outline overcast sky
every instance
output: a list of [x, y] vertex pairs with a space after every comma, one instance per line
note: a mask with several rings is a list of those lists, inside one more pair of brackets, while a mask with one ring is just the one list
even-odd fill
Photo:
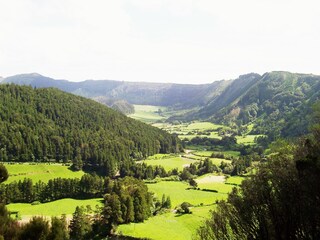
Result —
[[15, 74], [36, 72], [50, 77], [75, 81], [90, 79], [108, 79], [134, 81], [192, 83], [206, 83], [224, 79], [232, 79], [242, 74], [253, 72], [262, 73], [275, 70], [320, 74], [320, 5], [319, 0], [173, 0], [0, 0], [0, 76], [6, 77]]

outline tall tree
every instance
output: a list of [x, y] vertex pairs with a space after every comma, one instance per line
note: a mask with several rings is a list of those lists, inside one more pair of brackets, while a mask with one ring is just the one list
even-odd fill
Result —
[[0, 183], [1, 183], [7, 180], [9, 176], [8, 172], [6, 168], [3, 164], [0, 164]]
[[82, 240], [86, 239], [86, 237], [91, 231], [91, 225], [89, 217], [86, 215], [83, 207], [79, 207], [77, 206], [72, 219], [69, 226], [70, 232], [70, 239], [73, 240]]
[[56, 217], [52, 217], [51, 222], [51, 227], [50, 232], [47, 238], [47, 240], [68, 240], [69, 238], [68, 226], [67, 225], [66, 217], [64, 214], [60, 219]]
[[27, 224], [22, 227], [22, 231], [20, 237], [21, 240], [46, 240], [48, 236], [49, 232], [49, 225], [48, 221], [41, 217], [33, 217]]

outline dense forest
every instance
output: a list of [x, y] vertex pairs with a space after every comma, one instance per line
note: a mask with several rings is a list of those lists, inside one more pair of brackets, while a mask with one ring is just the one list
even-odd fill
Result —
[[0, 85], [0, 161], [14, 161], [19, 162], [32, 161], [44, 161], [73, 162], [73, 169], [78, 170], [83, 168], [96, 171], [109, 176], [113, 176], [119, 168], [121, 164], [132, 159], [141, 159], [157, 153], [177, 152], [181, 150], [178, 138], [161, 130], [129, 118], [124, 115], [93, 101], [54, 89], [35, 89], [31, 87], [12, 85]]

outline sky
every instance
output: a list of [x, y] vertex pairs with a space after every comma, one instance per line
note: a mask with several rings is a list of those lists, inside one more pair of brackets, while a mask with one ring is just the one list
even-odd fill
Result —
[[320, 74], [320, 1], [314, 0], [160, 0], [0, 0], [0, 76], [5, 77], [17, 74], [36, 72], [53, 78], [80, 81], [88, 79], [107, 79], [132, 81], [189, 83], [201, 84], [224, 79], [234, 79], [243, 74], [254, 72], [262, 74], [269, 71], [281, 70], [294, 72]]

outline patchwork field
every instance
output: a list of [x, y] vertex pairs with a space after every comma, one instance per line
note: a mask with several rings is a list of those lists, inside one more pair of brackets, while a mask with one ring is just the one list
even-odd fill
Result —
[[164, 123], [154, 123], [153, 126], [154, 126], [167, 131], [171, 133], [175, 133], [178, 134], [179, 138], [183, 139], [188, 138], [186, 139], [191, 139], [198, 136], [199, 137], [204, 137], [221, 139], [221, 138], [217, 132], [221, 129], [227, 129], [228, 127], [221, 125], [216, 124], [209, 122], [193, 122], [191, 123], [185, 123], [174, 125], [176, 124]]
[[48, 180], [55, 178], [80, 178], [84, 173], [83, 171], [79, 171], [75, 172], [70, 170], [68, 166], [65, 166], [61, 164], [57, 164], [39, 163], [35, 164], [29, 163], [14, 164], [10, 164], [4, 163], [4, 164], [7, 169], [9, 173], [9, 177], [6, 183], [10, 183], [10, 182], [22, 180], [25, 178], [31, 178], [34, 183], [40, 180], [44, 182], [48, 182]]

